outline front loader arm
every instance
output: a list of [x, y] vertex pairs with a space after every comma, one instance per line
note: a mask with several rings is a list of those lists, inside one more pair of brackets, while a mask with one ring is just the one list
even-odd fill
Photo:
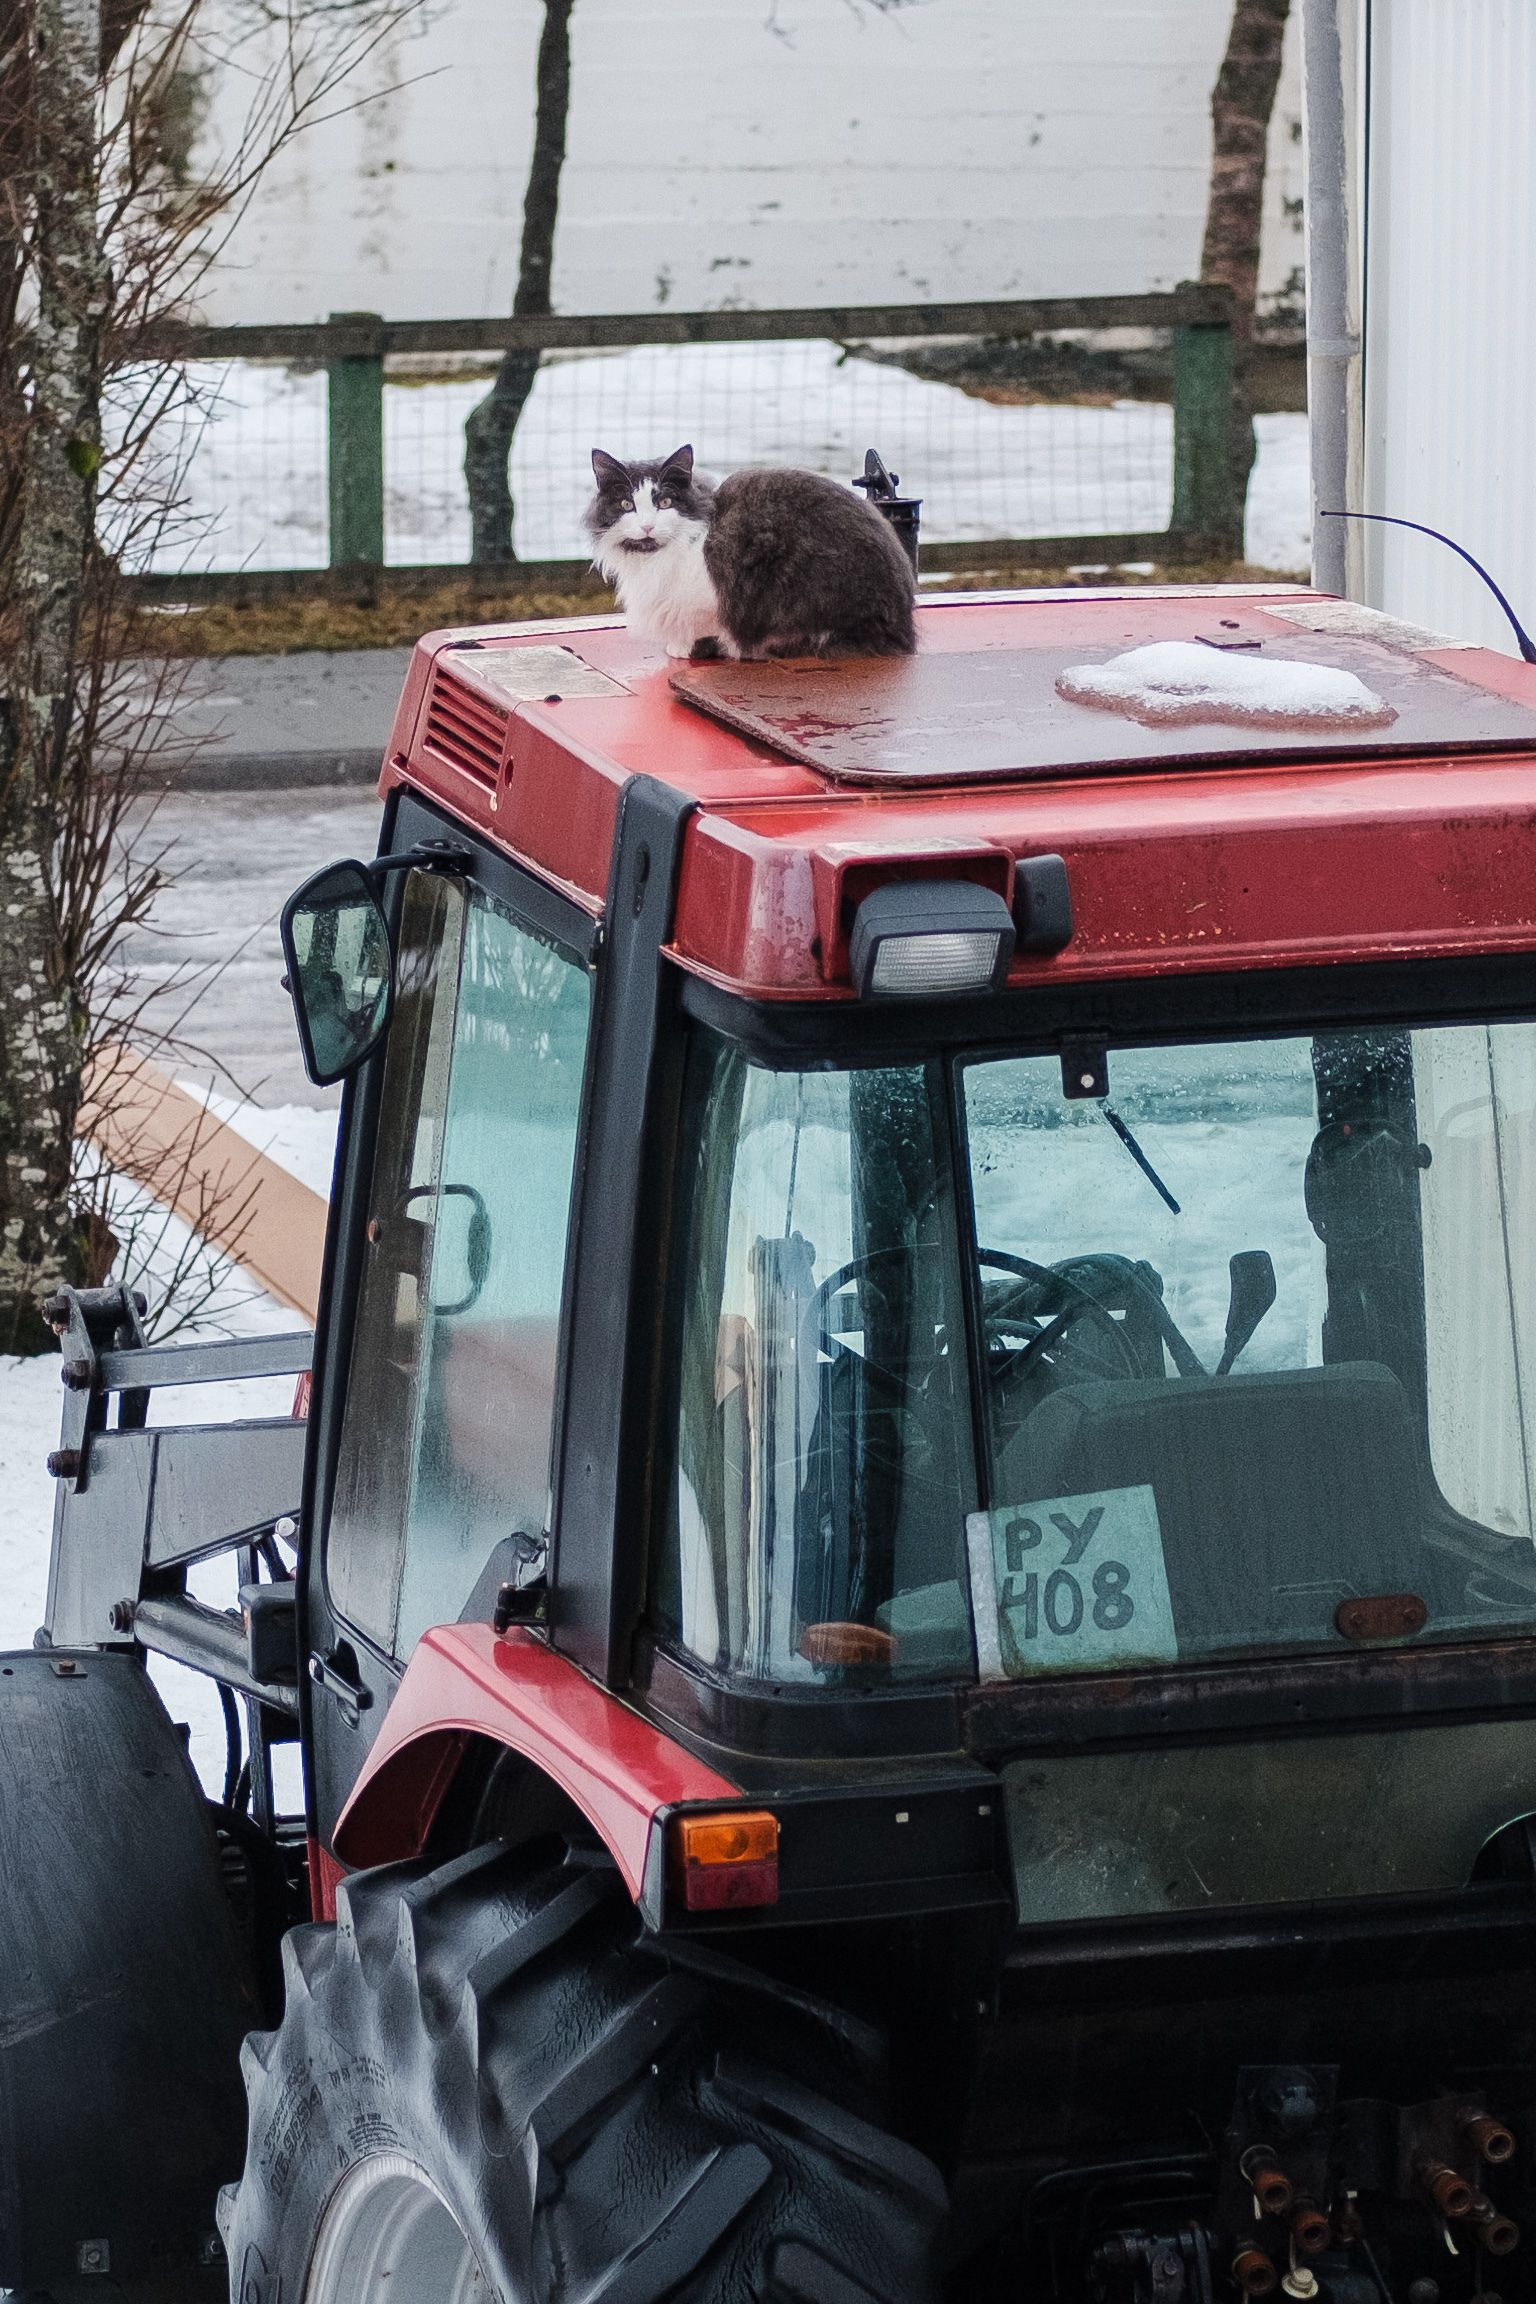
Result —
[[249, 1545], [284, 1519], [297, 1522], [301, 1505], [305, 1423], [289, 1416], [253, 1421], [148, 1427], [148, 1405], [152, 1388], [304, 1373], [311, 1365], [311, 1334], [147, 1346], [128, 1291], [116, 1289], [63, 1290], [48, 1305], [61, 1339], [65, 1391], [60, 1448], [49, 1460], [58, 1480], [44, 1637], [50, 1647], [147, 1645], [195, 1664], [285, 1712], [296, 1709], [296, 1692], [286, 1685], [253, 1681], [239, 1623], [185, 1597], [185, 1571], [192, 1563]]

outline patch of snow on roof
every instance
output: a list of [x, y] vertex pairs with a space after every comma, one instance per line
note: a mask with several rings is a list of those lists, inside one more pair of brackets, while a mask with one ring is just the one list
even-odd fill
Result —
[[1226, 650], [1192, 642], [1162, 642], [1140, 646], [1101, 663], [1068, 667], [1056, 680], [1057, 693], [1069, 701], [1122, 714], [1148, 726], [1168, 726], [1215, 720], [1273, 728], [1346, 728], [1387, 725], [1396, 718], [1396, 711], [1354, 674], [1332, 666]]

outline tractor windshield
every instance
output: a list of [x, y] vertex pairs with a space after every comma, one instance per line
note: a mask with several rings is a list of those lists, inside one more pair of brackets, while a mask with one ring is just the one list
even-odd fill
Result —
[[981, 1056], [888, 1070], [773, 1072], [710, 1040], [695, 1055], [694, 1147], [668, 1567], [659, 1605], [672, 1635], [705, 1663], [749, 1680], [812, 1684], [1076, 1672], [1375, 1643], [1467, 1639], [1536, 1622], [1536, 1402], [1523, 1372], [1536, 1365], [1536, 1026], [1521, 1023], [1343, 1031], [1194, 1045]]

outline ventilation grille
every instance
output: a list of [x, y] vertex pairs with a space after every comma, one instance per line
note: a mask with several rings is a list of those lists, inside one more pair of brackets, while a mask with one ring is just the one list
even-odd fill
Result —
[[433, 682], [424, 734], [424, 746], [438, 758], [452, 765], [485, 790], [496, 789], [506, 736], [507, 716], [493, 704], [459, 683], [451, 675], [440, 671]]

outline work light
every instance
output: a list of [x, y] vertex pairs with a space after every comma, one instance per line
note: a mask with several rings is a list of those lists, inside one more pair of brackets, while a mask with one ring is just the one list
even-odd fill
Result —
[[1009, 909], [999, 892], [967, 882], [921, 881], [889, 884], [872, 891], [857, 907], [850, 942], [850, 974], [860, 998], [910, 998], [982, 991], [1002, 984], [1014, 947], [1016, 929]]

